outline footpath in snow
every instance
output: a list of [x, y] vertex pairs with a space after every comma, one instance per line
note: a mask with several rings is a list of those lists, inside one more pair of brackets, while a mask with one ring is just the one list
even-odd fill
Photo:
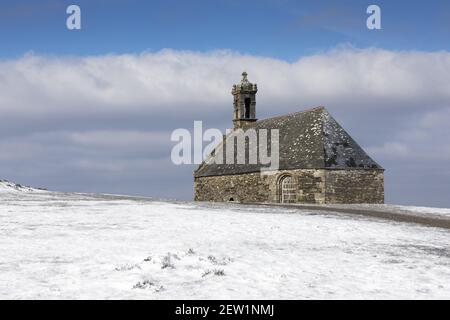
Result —
[[290, 208], [297, 208], [300, 210], [309, 210], [320, 211], [330, 213], [338, 213], [352, 215], [357, 215], [375, 218], [390, 220], [398, 222], [413, 223], [431, 227], [436, 227], [450, 229], [450, 209], [440, 208], [422, 207], [380, 204], [348, 204], [344, 205], [330, 204], [321, 205], [299, 204], [270, 204], [270, 206], [274, 206]]

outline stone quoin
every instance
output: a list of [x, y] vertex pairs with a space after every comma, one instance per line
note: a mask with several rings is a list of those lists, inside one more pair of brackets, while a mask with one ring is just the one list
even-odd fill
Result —
[[[256, 120], [256, 101], [257, 85], [249, 82], [247, 73], [243, 72], [241, 82], [232, 86], [232, 94], [234, 99], [233, 118], [234, 129], [279, 130], [279, 165], [277, 170], [265, 171], [266, 164], [233, 164], [217, 161], [204, 161], [194, 172], [194, 201], [234, 201], [246, 203], [314, 203], [318, 204], [331, 203], [384, 203], [384, 169], [369, 156], [337, 122], [323, 106], [282, 116], [261, 120]], [[227, 148], [227, 140], [225, 136], [220, 148]], [[211, 154], [212, 160], [222, 154], [213, 152]]]

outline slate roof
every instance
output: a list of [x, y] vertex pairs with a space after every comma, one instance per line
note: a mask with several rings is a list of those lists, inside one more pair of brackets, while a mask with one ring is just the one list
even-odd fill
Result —
[[[254, 128], [258, 133], [260, 129], [279, 129], [279, 170], [296, 169], [377, 169], [384, 170], [381, 166], [368, 156], [365, 152], [335, 120], [323, 106], [304, 111], [257, 121], [246, 128]], [[194, 172], [195, 177], [226, 175], [257, 172], [266, 165], [256, 164], [217, 164], [212, 162], [220, 153], [212, 155], [211, 161], [203, 162]], [[226, 148], [225, 139], [222, 145]]]

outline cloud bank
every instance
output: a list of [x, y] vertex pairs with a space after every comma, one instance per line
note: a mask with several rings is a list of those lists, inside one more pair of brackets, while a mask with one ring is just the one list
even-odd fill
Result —
[[192, 128], [194, 120], [203, 120], [206, 127], [227, 128], [231, 126], [232, 98], [230, 92], [232, 84], [240, 80], [240, 72], [247, 70], [250, 81], [258, 83], [257, 116], [263, 118], [300, 110], [313, 106], [324, 105], [349, 132], [386, 170], [386, 194], [388, 202], [449, 206], [450, 170], [445, 167], [450, 160], [450, 52], [407, 52], [341, 47], [328, 52], [302, 57], [291, 63], [282, 60], [241, 54], [225, 50], [206, 53], [168, 50], [138, 54], [83, 57], [64, 57], [29, 54], [17, 59], [0, 61], [0, 177], [59, 190], [128, 193], [187, 199], [191, 197], [192, 167], [175, 167], [170, 160], [170, 133], [177, 128]]

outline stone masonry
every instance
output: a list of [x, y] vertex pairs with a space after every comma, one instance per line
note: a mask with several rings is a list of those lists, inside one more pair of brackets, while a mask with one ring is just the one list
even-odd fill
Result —
[[221, 176], [197, 177], [194, 181], [194, 201], [211, 201], [220, 202], [233, 201], [245, 203], [281, 203], [281, 195], [280, 180], [286, 176], [292, 176], [297, 185], [296, 192], [296, 202], [301, 203], [319, 204], [330, 203], [384, 203], [383, 171], [375, 169], [371, 170], [339, 170], [317, 169], [300, 169], [296, 170], [283, 170], [270, 174], [252, 173]]

